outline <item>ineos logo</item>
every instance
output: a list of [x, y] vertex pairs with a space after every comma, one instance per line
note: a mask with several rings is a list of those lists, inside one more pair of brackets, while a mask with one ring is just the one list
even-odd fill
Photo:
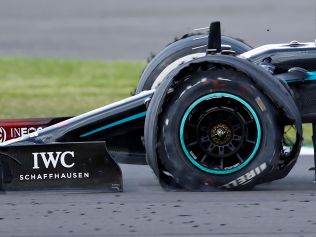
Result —
[[[34, 161], [34, 164], [33, 169], [40, 169], [39, 165], [39, 161], [40, 159], [43, 161], [45, 168], [49, 168], [51, 164], [52, 168], [56, 168], [58, 163], [59, 163], [65, 168], [72, 168], [75, 164], [74, 162], [70, 162], [70, 159], [76, 158], [74, 156], [74, 151], [70, 151], [60, 152], [56, 151], [58, 152], [48, 152], [32, 153]], [[68, 162], [65, 161], [67, 160]]]
[[5, 140], [6, 142], [6, 138], [7, 138], [5, 129], [2, 127], [0, 127], [0, 143], [4, 142]]

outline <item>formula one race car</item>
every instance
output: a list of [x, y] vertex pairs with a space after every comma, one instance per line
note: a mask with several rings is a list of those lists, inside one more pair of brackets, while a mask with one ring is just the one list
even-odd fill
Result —
[[105, 191], [122, 191], [122, 177], [120, 168], [116, 163], [139, 164], [149, 164], [164, 188], [170, 190], [209, 191], [217, 189], [240, 190], [252, 188], [256, 185], [285, 177], [296, 163], [302, 143], [302, 123], [314, 123], [316, 116], [316, 43], [301, 43], [294, 41], [287, 44], [266, 45], [254, 49], [239, 40], [221, 35], [219, 22], [212, 22], [208, 34], [198, 33], [185, 36], [170, 44], [153, 58], [143, 72], [134, 96], [72, 118], [9, 120], [0, 120], [0, 132], [2, 144], [0, 148], [0, 185], [2, 190], [82, 189], [91, 189]]

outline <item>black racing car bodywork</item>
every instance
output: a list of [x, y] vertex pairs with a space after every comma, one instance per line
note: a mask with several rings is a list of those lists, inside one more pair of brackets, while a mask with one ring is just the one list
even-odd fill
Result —
[[[16, 189], [33, 189], [48, 181], [43, 187], [55, 189], [62, 186], [66, 188], [85, 188], [110, 191], [122, 191], [122, 181], [120, 168], [111, 157], [121, 163], [145, 164], [145, 154], [141, 141], [142, 131], [146, 114], [146, 101], [150, 99], [154, 91], [147, 91], [140, 94], [121, 101], [72, 118], [12, 120], [2, 122], [2, 137], [10, 135], [9, 140], [15, 134], [20, 135], [22, 131], [32, 131], [28, 135], [13, 139], [3, 143], [5, 147], [1, 150], [2, 162], [1, 166], [4, 179], [3, 186], [5, 190]], [[62, 159], [64, 152], [69, 153]], [[85, 157], [87, 162], [83, 162]]]
[[[315, 43], [301, 43], [294, 41], [288, 44], [266, 45], [238, 54], [229, 46], [221, 46], [219, 23], [212, 23], [205, 45], [201, 45], [205, 53], [187, 53], [185, 60], [165, 65], [167, 73], [157, 87], [139, 93], [131, 97], [72, 118], [1, 120], [0, 125], [0, 132], [2, 144], [0, 148], [0, 186], [2, 190], [89, 189], [105, 191], [122, 191], [122, 177], [120, 168], [116, 163], [137, 164], [148, 164], [154, 171], [163, 187], [172, 189], [199, 190], [207, 191], [215, 188], [246, 189], [258, 184], [285, 177], [293, 167], [299, 155], [303, 136], [302, 123], [313, 123], [316, 119], [316, 51]], [[294, 129], [292, 142], [286, 141], [285, 127], [290, 127]], [[177, 43], [177, 50], [181, 50], [181, 40]], [[172, 111], [173, 106], [179, 112]], [[163, 71], [158, 77], [162, 78]]]

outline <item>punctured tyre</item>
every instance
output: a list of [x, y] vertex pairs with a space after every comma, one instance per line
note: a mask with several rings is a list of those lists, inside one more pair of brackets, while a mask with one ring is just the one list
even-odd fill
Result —
[[[209, 191], [219, 187], [234, 190], [248, 189], [253, 187], [259, 179], [268, 173], [278, 160], [281, 148], [281, 134], [277, 122], [277, 112], [265, 95], [259, 91], [247, 76], [235, 70], [226, 68], [216, 69], [212, 68], [207, 70], [201, 70], [194, 72], [183, 82], [177, 86], [167, 98], [160, 115], [158, 127], [158, 135], [157, 154], [162, 166], [175, 183], [187, 190], [196, 191]], [[190, 136], [194, 136], [194, 130], [190, 132], [188, 118], [195, 118], [195, 126], [199, 127], [199, 123], [205, 125], [213, 123], [204, 134], [211, 134], [208, 138], [211, 144], [216, 143], [212, 134], [218, 127], [225, 130], [227, 134], [232, 132], [225, 141], [217, 141], [218, 147], [228, 144], [234, 135], [232, 125], [227, 122], [224, 111], [232, 110], [238, 106], [243, 108], [238, 113], [243, 114], [245, 118], [253, 118], [253, 124], [244, 131], [245, 134], [252, 131], [256, 131], [254, 146], [249, 146], [245, 149], [243, 139], [238, 142], [238, 150], [234, 144], [236, 150], [230, 151], [231, 155], [224, 154], [219, 147], [217, 156], [208, 152], [209, 147], [200, 147], [199, 129], [195, 131], [198, 143], [195, 149], [188, 150], [188, 142], [195, 143], [194, 139], [190, 141]], [[217, 122], [211, 122], [214, 108], [222, 112], [222, 116], [217, 118]], [[199, 162], [207, 154], [206, 162]], [[243, 154], [236, 155], [241, 149], [245, 150]], [[239, 118], [237, 114], [235, 120], [242, 121], [243, 117]], [[201, 109], [201, 114], [193, 114]], [[243, 155], [242, 160], [237, 160]], [[226, 158], [220, 158], [223, 154]]]

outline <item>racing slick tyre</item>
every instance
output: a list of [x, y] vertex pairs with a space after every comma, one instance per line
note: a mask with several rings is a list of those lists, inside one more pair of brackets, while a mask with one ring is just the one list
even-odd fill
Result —
[[[243, 190], [252, 188], [263, 177], [270, 172], [272, 168], [278, 161], [281, 149], [281, 133], [278, 123], [278, 113], [270, 101], [253, 83], [246, 75], [231, 68], [219, 67], [196, 70], [185, 77], [184, 81], [173, 86], [165, 98], [162, 109], [159, 114], [156, 151], [159, 169], [160, 183], [162, 183], [162, 176], [167, 177], [169, 181], [164, 180], [162, 186], [171, 186], [192, 191], [211, 191], [215, 188], [222, 188], [230, 190]], [[156, 128], [151, 127], [150, 118], [151, 108], [148, 109], [149, 115], [146, 119], [145, 132], [145, 139], [151, 136], [147, 134], [151, 132]], [[150, 107], [155, 107], [158, 102], [153, 98]], [[159, 93], [160, 86], [155, 93]]]
[[[175, 68], [181, 64], [190, 60], [194, 58], [200, 57], [205, 55], [206, 47], [208, 39], [206, 35], [198, 34], [192, 35], [185, 35], [180, 39], [170, 44], [165, 48], [158, 53], [149, 63], [144, 70], [139, 81], [138, 85], [136, 89], [136, 94], [142, 91], [156, 88], [170, 71]], [[230, 45], [232, 50], [239, 54], [243, 53], [252, 49], [249, 45], [237, 39], [231, 37], [225, 36], [221, 37], [222, 44]]]

